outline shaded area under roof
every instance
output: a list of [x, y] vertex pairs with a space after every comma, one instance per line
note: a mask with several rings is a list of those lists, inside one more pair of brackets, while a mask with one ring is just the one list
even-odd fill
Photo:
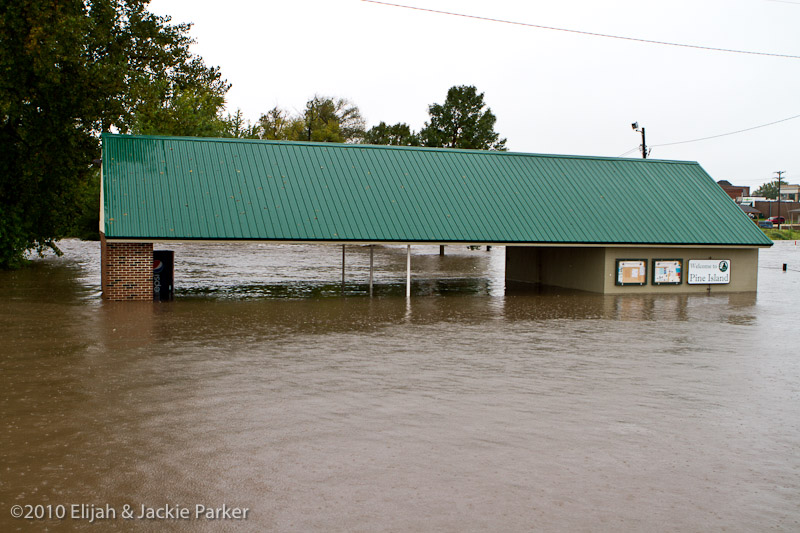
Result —
[[[766, 246], [772, 244], [706, 172], [695, 162], [543, 155], [519, 153], [317, 143], [136, 136], [105, 134], [103, 138], [103, 217], [100, 228], [108, 239], [153, 240], [226, 240], [249, 239], [281, 241], [436, 243], [727, 245]], [[696, 213], [703, 213], [701, 224]]]

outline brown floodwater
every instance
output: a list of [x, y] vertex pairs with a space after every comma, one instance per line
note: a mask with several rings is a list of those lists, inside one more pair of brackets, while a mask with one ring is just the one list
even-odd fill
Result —
[[[175, 244], [177, 300], [163, 303], [112, 303], [100, 301], [98, 243], [64, 241], [65, 257], [37, 259], [33, 267], [0, 275], [0, 531], [137, 530], [141, 531], [800, 531], [800, 351], [797, 340], [800, 287], [800, 247], [786, 241], [761, 252], [758, 294], [675, 296], [607, 296], [552, 290], [530, 293], [506, 292], [503, 280], [504, 249], [449, 248], [442, 259], [436, 247], [414, 247], [412, 298], [405, 299], [405, 248], [375, 248], [375, 298], [367, 297], [368, 248], [347, 247], [346, 287], [342, 288], [340, 246]], [[125, 504], [136, 510], [174, 506], [191, 510], [191, 519], [122, 519]], [[247, 519], [195, 517], [196, 505], [248, 509]], [[73, 504], [113, 510], [118, 516], [94, 521], [70, 517]], [[15, 504], [30, 512], [56, 512], [64, 504], [67, 518], [13, 519]]]

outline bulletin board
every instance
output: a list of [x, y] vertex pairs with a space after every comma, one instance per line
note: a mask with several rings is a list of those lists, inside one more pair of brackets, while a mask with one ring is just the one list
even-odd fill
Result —
[[678, 285], [682, 283], [683, 279], [683, 263], [682, 259], [654, 259], [652, 267], [652, 279], [651, 283], [654, 285]]
[[616, 259], [616, 279], [615, 284], [620, 286], [631, 285], [645, 285], [647, 281], [647, 259]]

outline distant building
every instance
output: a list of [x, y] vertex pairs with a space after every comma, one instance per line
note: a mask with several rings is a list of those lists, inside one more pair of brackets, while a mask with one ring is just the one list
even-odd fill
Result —
[[800, 209], [800, 202], [784, 200], [780, 202], [776, 200], [768, 200], [766, 201], [756, 201], [753, 206], [761, 212], [766, 217], [778, 216], [778, 215], [782, 216], [787, 220], [791, 220], [791, 212], [796, 209]]
[[743, 204], [739, 204], [739, 206], [745, 214], [746, 214], [752, 219], [763, 218], [763, 213], [757, 209], [748, 205]]
[[780, 191], [781, 200], [797, 202], [800, 201], [800, 185], [794, 184], [785, 184], [781, 186], [781, 193]]
[[716, 182], [733, 200], [737, 201], [744, 197], [750, 197], [750, 186], [738, 186], [732, 185], [729, 181], [725, 180], [721, 180]]
[[741, 205], [744, 205], [752, 207], [755, 207], [757, 202], [766, 202], [771, 201], [765, 197], [748, 197], [746, 196], [736, 201]]

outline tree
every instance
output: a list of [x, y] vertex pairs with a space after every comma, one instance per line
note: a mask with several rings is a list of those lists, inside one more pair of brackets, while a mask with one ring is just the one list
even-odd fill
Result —
[[454, 86], [449, 89], [444, 104], [433, 103], [429, 108], [430, 122], [426, 122], [419, 135], [423, 146], [504, 151], [506, 139], [501, 139], [494, 129], [496, 118], [484, 102], [484, 93], [478, 93], [474, 86]]
[[90, 173], [87, 181], [83, 183], [79, 192], [80, 195], [79, 200], [80, 210], [70, 230], [68, 230], [68, 235], [74, 237], [84, 240], [99, 240], [99, 219], [98, 200], [100, 196], [101, 183], [101, 177], [100, 168], [96, 167]]
[[289, 128], [292, 122], [287, 111], [276, 106], [264, 114], [262, 114], [255, 128], [254, 132], [258, 138], [273, 140], [288, 140]]
[[136, 134], [155, 135], [217, 137], [224, 136], [227, 129], [227, 124], [221, 114], [225, 101], [225, 95], [231, 86], [221, 76], [219, 69], [207, 67], [200, 58], [196, 57], [177, 65], [168, 73], [159, 73], [146, 81], [140, 89], [139, 99], [133, 108], [131, 131]]
[[408, 124], [400, 123], [389, 125], [382, 121], [377, 125], [366, 131], [363, 140], [365, 144], [384, 145], [407, 146], [420, 146], [420, 141], [418, 135], [411, 130]]
[[259, 139], [348, 143], [358, 142], [363, 138], [365, 123], [357, 107], [344, 98], [335, 98], [316, 95], [308, 101], [302, 113], [292, 115], [287, 111], [277, 106], [262, 115], [255, 124], [246, 123], [237, 110], [237, 115], [228, 117], [228, 135]]
[[223, 134], [220, 136], [230, 138], [250, 138], [254, 137], [254, 126], [249, 123], [244, 117], [241, 109], [237, 109], [235, 113], [233, 114], [228, 113], [224, 120], [225, 126]]
[[217, 69], [209, 68], [189, 52], [189, 24], [170, 25], [170, 18], [157, 16], [147, 11], [148, 0], [27, 0], [23, 2], [5, 2], [0, 15], [0, 195], [0, 269], [21, 265], [25, 252], [31, 250], [41, 253], [48, 247], [59, 253], [55, 242], [74, 227], [83, 207], [81, 201], [92, 186], [92, 161], [100, 156], [99, 134], [106, 131], [193, 132], [214, 131], [217, 114], [228, 86], [221, 78]]
[[359, 141], [364, 136], [365, 122], [357, 107], [344, 98], [335, 98], [316, 95], [307, 102], [304, 112], [290, 121], [287, 132], [287, 139], [294, 140], [325, 142], [352, 143]]
[[753, 192], [753, 195], [759, 197], [764, 197], [768, 199], [778, 199], [778, 180], [766, 183], [760, 186], [757, 190]]

